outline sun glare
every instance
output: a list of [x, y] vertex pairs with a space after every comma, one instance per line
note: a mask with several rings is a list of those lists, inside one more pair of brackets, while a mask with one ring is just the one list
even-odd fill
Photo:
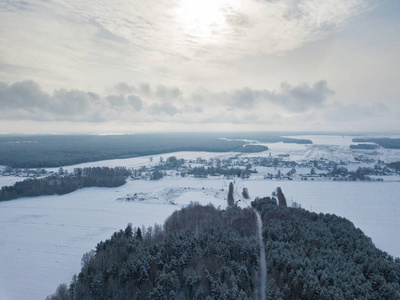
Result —
[[181, 25], [183, 30], [186, 34], [200, 38], [208, 38], [220, 32], [226, 28], [226, 16], [229, 11], [232, 2], [225, 0], [180, 0], [179, 5], [176, 10], [177, 18]]

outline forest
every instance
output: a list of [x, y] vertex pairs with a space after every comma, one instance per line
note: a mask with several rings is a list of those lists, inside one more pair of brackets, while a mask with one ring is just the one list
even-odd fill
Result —
[[129, 224], [126, 229], [115, 233], [106, 241], [98, 243], [95, 251], [83, 255], [81, 272], [73, 278], [70, 286], [60, 285], [55, 293], [47, 299], [253, 299], [256, 287], [255, 274], [258, 269], [258, 246], [256, 241], [254, 215], [251, 209], [240, 209], [236, 207], [225, 210], [218, 210], [211, 205], [203, 206], [193, 204], [174, 213], [167, 219], [163, 227], [157, 225], [146, 229], [132, 228]]
[[319, 214], [296, 208], [287, 208], [277, 204], [275, 199], [269, 197], [255, 200], [251, 205], [260, 211], [263, 223], [263, 235], [268, 267], [268, 299], [400, 299], [400, 259], [391, 256], [375, 247], [371, 239], [366, 236], [348, 220], [331, 214]]
[[240, 152], [245, 153], [250, 153], [266, 151], [269, 149], [267, 146], [259, 145], [244, 145], [240, 151]]
[[357, 150], [375, 150], [379, 148], [379, 145], [373, 144], [359, 144], [355, 145], [349, 145], [350, 149]]
[[[238, 139], [243, 134], [223, 133], [164, 133], [148, 133], [146, 134], [120, 135], [35, 135], [16, 136], [0, 135], [0, 165], [16, 168], [39, 168], [64, 166], [87, 162], [112, 159], [116, 159], [158, 154], [181, 151], [194, 151], [227, 152], [233, 151], [242, 152], [257, 152], [269, 149], [264, 146], [249, 145], [245, 147], [246, 142]], [[248, 134], [252, 137], [260, 138], [264, 142], [281, 142], [284, 138], [266, 133]], [[296, 142], [296, 139], [285, 139], [286, 142]], [[244, 134], [242, 139], [247, 139]], [[224, 138], [231, 138], [230, 141]]]
[[0, 191], [0, 201], [11, 200], [23, 197], [33, 197], [47, 195], [63, 195], [85, 187], [117, 187], [126, 183], [126, 178], [131, 175], [131, 172], [124, 167], [109, 168], [107, 167], [91, 167], [87, 168], [75, 168], [73, 174], [64, 174], [61, 167], [59, 173], [43, 178], [39, 178], [27, 179], [23, 181], [17, 182], [12, 186], [3, 186]]
[[[211, 205], [205, 206], [193, 203], [187, 207], [173, 213], [162, 226], [135, 228], [128, 224], [125, 230], [114, 233], [110, 239], [97, 244], [96, 249], [83, 255], [81, 271], [73, 277], [70, 285], [62, 284], [47, 299], [245, 299], [255, 299], [259, 289], [258, 272], [259, 248], [256, 237], [256, 224], [254, 212], [251, 208], [242, 209], [235, 206], [223, 210], [217, 209]], [[346, 219], [328, 214], [316, 214], [300, 208], [286, 207], [282, 199], [278, 203], [275, 198], [266, 197], [253, 200], [252, 207], [261, 213], [263, 224], [263, 239], [267, 261], [267, 299], [400, 299], [400, 258], [396, 259], [376, 248], [370, 239]]]
[[389, 163], [387, 164], [388, 166], [389, 167], [398, 171], [400, 171], [400, 161], [398, 161], [396, 162]]
[[400, 139], [398, 138], [355, 138], [351, 141], [359, 143], [374, 143], [379, 145], [384, 148], [389, 149], [400, 149]]

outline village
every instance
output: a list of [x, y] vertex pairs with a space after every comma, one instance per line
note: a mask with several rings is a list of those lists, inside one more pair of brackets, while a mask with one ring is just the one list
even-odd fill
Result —
[[[272, 155], [270, 151], [268, 155], [260, 156], [250, 156], [238, 153], [228, 153], [222, 158], [217, 157], [189, 159], [184, 159], [174, 155], [167, 158], [159, 157], [157, 163], [153, 163], [156, 157], [149, 157], [148, 162], [137, 168], [127, 168], [131, 175], [129, 180], [158, 180], [166, 176], [205, 178], [207, 177], [231, 179], [238, 177], [245, 179], [252, 178], [270, 180], [287, 180], [350, 181], [400, 181], [400, 171], [393, 169], [382, 161], [372, 159], [367, 156], [360, 155], [355, 157], [354, 161], [332, 160], [325, 158], [292, 160], [290, 154], [282, 154]], [[36, 169], [4, 167], [0, 172], [0, 176], [18, 177], [22, 179], [33, 178], [41, 178], [50, 176], [57, 177], [73, 177], [79, 175], [78, 167], [68, 171], [68, 167], [56, 169], [34, 168]]]
[[255, 178], [258, 179], [262, 178], [266, 180], [291, 180], [348, 181], [383, 181], [386, 179], [391, 181], [396, 180], [400, 180], [400, 172], [387, 166], [383, 161], [376, 161], [366, 157], [358, 156], [354, 162], [336, 161], [332, 161], [324, 158], [307, 160], [292, 161], [289, 154], [280, 154], [274, 157], [270, 154], [266, 157], [253, 157], [237, 154], [225, 159], [215, 158], [205, 159], [200, 157], [196, 159], [180, 159], [174, 156], [169, 157], [164, 161], [160, 156], [160, 161], [157, 165], [149, 167], [143, 166], [138, 169], [133, 169], [131, 179], [134, 180], [155, 180], [160, 179], [165, 176], [173, 176], [182, 177], [191, 176], [197, 178], [204, 178], [209, 177], [231, 179], [238, 177], [245, 179]]

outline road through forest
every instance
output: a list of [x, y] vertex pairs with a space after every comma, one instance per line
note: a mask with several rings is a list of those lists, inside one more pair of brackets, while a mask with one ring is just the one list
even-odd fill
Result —
[[[263, 241], [262, 234], [262, 220], [260, 215], [258, 211], [253, 208], [252, 208], [256, 215], [257, 229], [257, 238], [259, 243], [260, 249], [260, 298], [261, 300], [265, 300], [266, 298], [266, 291], [267, 273], [267, 269], [265, 251], [265, 245]], [[238, 198], [250, 207], [251, 207], [249, 203], [243, 197], [237, 189], [238, 189], [238, 182], [235, 182], [235, 188], [234, 190]]]

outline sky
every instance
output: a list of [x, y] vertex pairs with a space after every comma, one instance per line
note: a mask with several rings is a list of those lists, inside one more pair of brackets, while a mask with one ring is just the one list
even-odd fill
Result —
[[120, 133], [182, 131], [349, 131], [400, 132], [400, 0], [232, 0], [67, 0], [2, 0], [0, 4], [0, 134], [67, 133]]

